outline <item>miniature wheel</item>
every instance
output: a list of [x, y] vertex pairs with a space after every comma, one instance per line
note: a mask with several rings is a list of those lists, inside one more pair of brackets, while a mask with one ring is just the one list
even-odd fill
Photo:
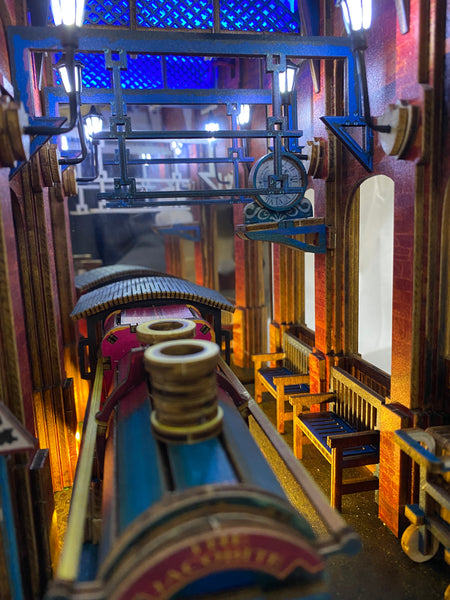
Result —
[[146, 344], [153, 344], [167, 340], [178, 339], [185, 339], [194, 337], [196, 329], [196, 325], [194, 321], [186, 319], [157, 319], [139, 324], [136, 329], [136, 336], [139, 341]]
[[421, 549], [422, 535], [418, 526], [411, 524], [404, 532], [401, 539], [401, 546], [406, 555], [413, 561], [419, 563], [426, 562], [435, 556], [439, 548], [439, 541], [430, 533], [428, 533], [430, 540], [430, 546], [428, 554], [424, 554]]

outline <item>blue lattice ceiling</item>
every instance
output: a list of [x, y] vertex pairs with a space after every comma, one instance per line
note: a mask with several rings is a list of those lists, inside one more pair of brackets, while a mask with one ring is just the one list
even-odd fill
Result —
[[[125, 0], [86, 0], [85, 25], [91, 26], [104, 25], [113, 26], [157, 28], [212, 30], [214, 26], [213, 19], [213, 0], [133, 0], [129, 2]], [[229, 0], [220, 3], [219, 16], [219, 23], [214, 30], [230, 31], [279, 32], [300, 32], [300, 26], [297, 5], [297, 0]], [[133, 13], [136, 20], [135, 24], [131, 22]]]
[[184, 0], [183, 2], [160, 0], [136, 0], [136, 17], [137, 25], [143, 27], [173, 28], [196, 29], [211, 29], [213, 25], [213, 16], [212, 3], [207, 0], [198, 0], [194, 1]]
[[86, 2], [85, 17], [84, 24], [95, 25], [123, 26], [128, 27], [130, 26], [130, 8], [128, 0], [115, 0], [114, 2], [110, 0], [89, 0]]
[[[92, 27], [98, 26], [131, 27], [130, 16], [135, 14], [137, 28], [161, 28], [191, 30], [213, 30], [213, 0], [131, 0], [131, 9], [129, 0], [87, 0], [85, 14], [85, 26]], [[158, 56], [138, 54], [127, 57], [127, 69], [121, 73], [121, 83], [123, 88], [132, 90], [161, 89], [211, 88], [214, 84], [213, 63], [201, 57], [187, 56], [168, 56], [164, 59]], [[296, 0], [230, 0], [220, 3], [220, 31], [276, 32], [280, 33], [299, 32], [300, 25]], [[84, 88], [111, 88], [111, 73], [105, 67], [104, 54], [78, 54], [77, 58], [84, 66], [82, 79]], [[55, 62], [60, 57], [55, 54]]]
[[[121, 84], [123, 89], [136, 90], [163, 89], [186, 89], [191, 88], [200, 89], [211, 88], [214, 82], [213, 71], [213, 63], [201, 57], [187, 56], [162, 56], [143, 54], [127, 55], [127, 69], [121, 72]], [[111, 72], [105, 68], [105, 54], [87, 54], [77, 53], [75, 58], [83, 64], [82, 81], [84, 89], [96, 88], [101, 89], [108, 89], [112, 87]], [[61, 81], [59, 76], [55, 70], [55, 84], [60, 85]], [[60, 52], [54, 54], [54, 62], [58, 61], [61, 56]], [[166, 77], [165, 82], [163, 75], [165, 71]]]

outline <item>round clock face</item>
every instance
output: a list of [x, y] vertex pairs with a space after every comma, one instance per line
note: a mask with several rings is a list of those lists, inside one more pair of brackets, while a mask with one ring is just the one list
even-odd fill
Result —
[[[250, 175], [250, 181], [255, 189], [262, 188], [268, 188], [274, 183], [274, 191], [269, 193], [259, 194], [255, 193], [255, 200], [263, 207], [275, 211], [284, 211], [289, 209], [298, 203], [303, 197], [306, 190], [307, 180], [306, 172], [300, 160], [292, 154], [286, 153], [282, 153], [281, 159], [282, 165], [281, 172], [284, 180], [278, 182], [274, 181], [274, 174], [275, 170], [274, 161], [274, 155], [270, 153], [258, 160], [252, 168]], [[285, 193], [277, 191], [282, 189], [285, 188], [301, 188], [301, 192], [289, 193]]]

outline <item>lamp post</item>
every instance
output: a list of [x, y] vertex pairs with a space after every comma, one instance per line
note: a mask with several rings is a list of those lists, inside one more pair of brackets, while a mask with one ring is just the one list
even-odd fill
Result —
[[85, 0], [50, 0], [51, 8], [55, 25], [57, 26], [61, 25], [81, 27], [83, 23], [85, 3]]
[[93, 171], [93, 175], [88, 177], [77, 177], [76, 181], [80, 183], [86, 183], [94, 181], [99, 175], [98, 149], [99, 145], [99, 140], [94, 137], [96, 133], [102, 132], [103, 124], [103, 115], [98, 111], [94, 105], [92, 105], [88, 113], [83, 117], [84, 125], [84, 137], [90, 144], [92, 148], [91, 156], [92, 156], [91, 162]]
[[370, 28], [372, 17], [372, 0], [336, 0], [336, 6], [341, 7], [343, 16], [344, 25], [351, 41], [353, 54], [354, 54], [363, 106], [363, 117], [367, 126], [376, 131], [381, 132], [388, 133], [392, 130], [390, 125], [381, 125], [375, 124], [371, 115], [368, 91], [364, 52], [367, 48], [365, 32]]
[[250, 106], [247, 104], [242, 104], [240, 107], [240, 111], [237, 117], [238, 124], [241, 126], [244, 126], [248, 124], [250, 119]]
[[[82, 71], [83, 65], [81, 62], [74, 60], [74, 56], [69, 52], [62, 56], [62, 57], [54, 66], [54, 68], [58, 73], [64, 88], [68, 96], [73, 93], [80, 95], [81, 90], [82, 78]], [[80, 103], [79, 98], [76, 102]]]
[[86, 137], [91, 143], [99, 140], [95, 140], [93, 136], [101, 131], [103, 127], [103, 118], [102, 114], [98, 111], [94, 105], [92, 105], [88, 113], [84, 116], [85, 128], [85, 133]]
[[82, 65], [73, 57], [78, 44], [79, 28], [82, 24], [84, 12], [85, 0], [51, 0], [51, 5], [54, 22], [59, 31], [63, 50], [63, 57], [54, 67], [59, 70], [61, 79], [69, 99], [69, 117], [67, 123], [59, 127], [40, 125], [25, 126], [24, 133], [30, 135], [42, 135], [49, 136], [65, 134], [71, 131], [77, 124], [80, 106], [81, 70]]
[[289, 97], [294, 89], [295, 85], [295, 80], [298, 69], [297, 65], [287, 59], [286, 64], [286, 69], [278, 73], [279, 79], [279, 90], [282, 97], [285, 96]]
[[87, 149], [85, 135], [81, 115], [81, 100], [82, 72], [83, 64], [74, 59], [73, 49], [69, 48], [69, 51], [53, 66], [58, 72], [69, 100], [70, 115], [69, 120], [69, 126], [75, 121], [73, 127], [77, 126], [81, 149], [80, 157], [74, 158], [59, 159], [59, 164], [64, 165], [71, 165], [80, 163], [87, 157]]
[[[296, 98], [295, 86], [297, 74], [299, 70], [299, 66], [295, 64], [290, 60], [286, 60], [286, 66], [285, 70], [278, 73], [279, 85], [282, 113], [286, 120], [286, 125], [289, 130], [297, 129], [297, 121]], [[284, 141], [289, 151], [294, 151], [294, 140], [288, 138]]]

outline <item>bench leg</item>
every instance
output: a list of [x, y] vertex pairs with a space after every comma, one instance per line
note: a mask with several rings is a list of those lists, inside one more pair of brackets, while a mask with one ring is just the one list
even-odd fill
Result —
[[277, 429], [279, 433], [284, 434], [284, 427], [285, 419], [284, 421], [285, 411], [285, 398], [284, 394], [277, 393], [276, 400], [276, 409]]
[[342, 449], [336, 448], [332, 448], [331, 463], [331, 506], [341, 512], [342, 506], [342, 494], [343, 472], [343, 468], [342, 464], [343, 454]]
[[303, 433], [299, 425], [298, 425], [294, 415], [293, 426], [293, 449], [295, 457], [302, 460]]
[[262, 385], [260, 381], [259, 375], [257, 375], [254, 380], [255, 390], [255, 399], [257, 403], [261, 403], [262, 401], [262, 395], [263, 389]]

